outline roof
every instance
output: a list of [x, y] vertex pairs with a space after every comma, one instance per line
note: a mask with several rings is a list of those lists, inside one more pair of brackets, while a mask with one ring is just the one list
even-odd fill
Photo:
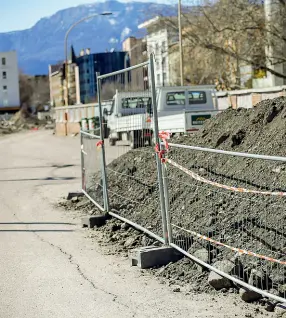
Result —
[[62, 63], [58, 63], [60, 64], [51, 65], [51, 73], [55, 73], [61, 71], [63, 69], [63, 65]]
[[208, 90], [213, 90], [215, 89], [215, 85], [191, 85], [189, 86], [170, 86], [158, 87], [156, 88], [164, 91], [175, 90], [187, 90], [191, 89]]
[[157, 22], [161, 19], [160, 18], [159, 16], [154, 17], [156, 18], [150, 19], [148, 20], [139, 25], [138, 26], [139, 30], [140, 29], [148, 27], [156, 22]]

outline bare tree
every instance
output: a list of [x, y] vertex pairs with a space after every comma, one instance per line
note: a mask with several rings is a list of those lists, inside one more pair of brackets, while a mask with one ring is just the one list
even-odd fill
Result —
[[30, 82], [33, 88], [32, 104], [36, 106], [38, 110], [42, 109], [44, 105], [48, 103], [50, 99], [50, 93], [49, 80], [48, 76], [44, 75], [38, 75], [30, 78]]
[[21, 106], [26, 105], [29, 107], [31, 105], [32, 97], [34, 92], [33, 85], [32, 87], [30, 80], [29, 82], [29, 77], [21, 72], [20, 72], [19, 76], [19, 80], [20, 98], [20, 102]]
[[[283, 67], [277, 68], [278, 65], [282, 66], [286, 61], [285, 47], [286, 45], [286, 35], [284, 31], [286, 16], [286, 5], [284, 0], [272, 0], [270, 8], [260, 0], [221, 0], [214, 2], [206, 1], [204, 5], [193, 7], [185, 7], [183, 11], [183, 41], [185, 57], [185, 65], [187, 77], [196, 77], [199, 83], [202, 78], [207, 79], [211, 78], [215, 81], [223, 83], [228, 87], [237, 88], [241, 87], [241, 76], [240, 72], [242, 66], [249, 66], [260, 74], [264, 72], [269, 72], [274, 75], [281, 78], [286, 79], [286, 74], [283, 69]], [[168, 26], [178, 30], [176, 22], [171, 18], [166, 18], [162, 20]]]

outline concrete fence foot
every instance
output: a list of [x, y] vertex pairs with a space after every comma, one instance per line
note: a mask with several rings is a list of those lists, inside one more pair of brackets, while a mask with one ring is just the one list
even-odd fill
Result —
[[167, 246], [160, 247], [150, 246], [148, 247], [144, 247], [133, 250], [130, 255], [131, 261], [132, 266], [137, 266], [142, 269], [151, 268], [157, 266], [163, 266], [168, 264], [171, 262], [175, 262], [182, 258], [182, 255], [173, 248]]
[[107, 221], [108, 217], [107, 215], [100, 215], [96, 216], [89, 216], [83, 217], [81, 221], [82, 225], [82, 227], [94, 228], [95, 227], [100, 227], [106, 224], [106, 219]]

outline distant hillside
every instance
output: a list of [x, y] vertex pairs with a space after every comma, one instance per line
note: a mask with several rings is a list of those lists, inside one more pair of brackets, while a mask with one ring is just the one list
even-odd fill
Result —
[[102, 52], [113, 48], [121, 50], [122, 45], [122, 41], [131, 35], [136, 36], [143, 36], [143, 31], [138, 29], [138, 25], [144, 21], [158, 14], [168, 15], [174, 12], [174, 7], [169, 5], [149, 3], [134, 2], [124, 3], [113, 1], [102, 2], [86, 5], [82, 5], [62, 10], [49, 17], [40, 19], [31, 29], [20, 31], [5, 33], [0, 33], [0, 51], [16, 50], [18, 54], [20, 68], [26, 73], [33, 75], [36, 74], [46, 74], [48, 71], [48, 65], [64, 59], [64, 37], [67, 30], [74, 22], [84, 17], [99, 12], [113, 12], [112, 17], [100, 16], [87, 21], [77, 26], [71, 33], [69, 39], [69, 43], [74, 45], [77, 52], [82, 48], [91, 48], [91, 52]]

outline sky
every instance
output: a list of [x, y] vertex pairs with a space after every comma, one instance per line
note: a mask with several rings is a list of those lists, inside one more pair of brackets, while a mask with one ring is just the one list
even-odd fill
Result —
[[[0, 10], [1, 14], [0, 23], [0, 32], [6, 32], [26, 29], [31, 27], [40, 19], [44, 17], [49, 16], [53, 14], [62, 9], [63, 9], [83, 4], [92, 3], [96, 2], [96, 0], [91, 1], [87, 0], [0, 0]], [[163, 2], [163, 0], [154, 0], [151, 2]], [[139, 0], [142, 2], [148, 0]], [[129, 0], [125, 0], [126, 3]]]
[[78, 5], [83, 4], [95, 2], [96, 1], [80, 0], [0, 0], [0, 8], [1, 13], [0, 26], [0, 32], [4, 32], [20, 30], [29, 28], [33, 26], [40, 18], [51, 15], [55, 13], [59, 10]]

